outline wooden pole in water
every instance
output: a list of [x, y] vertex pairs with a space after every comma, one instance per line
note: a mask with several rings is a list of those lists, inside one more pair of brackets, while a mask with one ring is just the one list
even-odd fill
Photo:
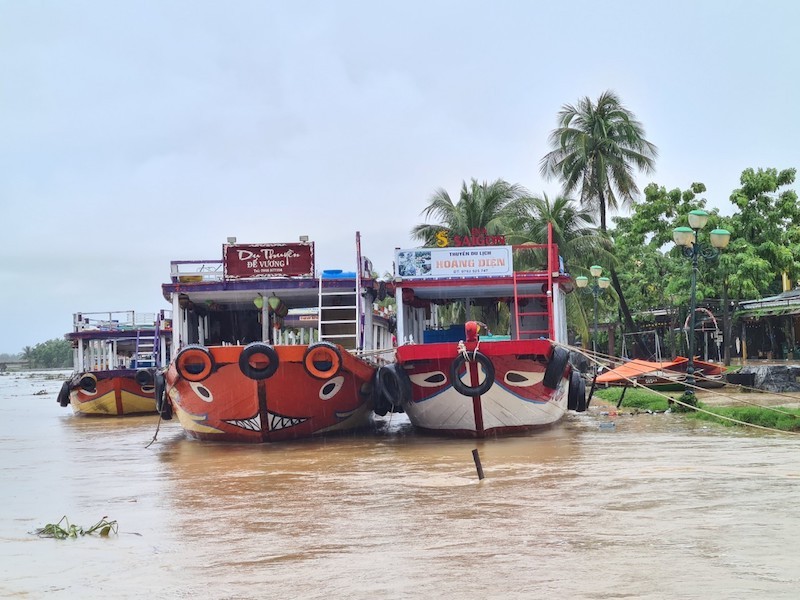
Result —
[[479, 455], [478, 449], [473, 449], [472, 453], [476, 468], [479, 480], [481, 480], [484, 478], [484, 474], [481, 463]]

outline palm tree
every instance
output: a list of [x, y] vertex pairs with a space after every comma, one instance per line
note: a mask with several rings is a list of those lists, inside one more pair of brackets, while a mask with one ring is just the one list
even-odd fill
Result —
[[34, 347], [26, 346], [22, 349], [21, 358], [26, 361], [27, 361], [28, 369], [31, 369], [32, 363], [35, 357]]
[[[540, 171], [546, 178], [557, 177], [562, 181], [565, 195], [580, 190], [580, 204], [599, 211], [600, 232], [607, 232], [607, 211], [633, 202], [639, 191], [634, 180], [634, 168], [650, 174], [653, 170], [658, 148], [645, 139], [644, 128], [631, 112], [621, 104], [619, 97], [611, 91], [605, 91], [594, 104], [590, 98], [585, 97], [576, 105], [564, 105], [558, 115], [559, 126], [551, 132], [549, 139], [552, 150], [543, 157], [540, 163]], [[621, 289], [616, 271], [612, 264], [610, 270], [612, 282], [617, 293], [627, 329], [633, 333], [635, 327]], [[644, 350], [638, 339], [634, 339], [640, 351]]]
[[[454, 203], [446, 190], [442, 188], [437, 189], [430, 198], [428, 205], [421, 213], [427, 220], [434, 217], [439, 223], [424, 223], [416, 225], [411, 232], [413, 238], [420, 240], [427, 246], [436, 246], [437, 234], [444, 230], [450, 238], [455, 235], [470, 235], [473, 229], [484, 230], [487, 235], [509, 235], [512, 224], [524, 214], [527, 191], [521, 186], [498, 179], [490, 183], [485, 181], [480, 183], [473, 177], [468, 185], [465, 180], [462, 184], [458, 201]], [[482, 307], [482, 319], [494, 330], [502, 319], [502, 308], [496, 303]], [[465, 311], [463, 305], [454, 305], [439, 311], [445, 322], [463, 322]]]
[[[588, 274], [590, 264], [610, 265], [614, 263], [610, 240], [596, 228], [594, 217], [591, 211], [580, 207], [576, 201], [564, 196], [558, 196], [552, 203], [546, 193], [539, 197], [532, 197], [525, 200], [527, 211], [515, 224], [515, 238], [520, 237], [526, 241], [538, 244], [546, 244], [548, 240], [548, 225], [552, 225], [553, 241], [557, 245], [568, 271], [573, 274]], [[588, 339], [588, 320], [586, 312], [576, 294], [569, 294], [566, 298], [568, 320], [584, 340]], [[523, 266], [524, 254], [514, 258], [516, 265]]]
[[417, 225], [412, 229], [412, 237], [421, 240], [427, 245], [435, 245], [437, 233], [444, 230], [450, 235], [469, 235], [474, 228], [483, 229], [490, 235], [502, 235], [508, 233], [505, 229], [511, 220], [520, 215], [521, 205], [520, 200], [528, 194], [523, 187], [498, 179], [490, 183], [484, 182], [480, 183], [473, 178], [468, 186], [466, 181], [462, 183], [458, 201], [454, 203], [447, 191], [442, 188], [437, 189], [430, 198], [428, 206], [421, 213], [426, 219], [435, 218], [439, 223], [425, 223]]

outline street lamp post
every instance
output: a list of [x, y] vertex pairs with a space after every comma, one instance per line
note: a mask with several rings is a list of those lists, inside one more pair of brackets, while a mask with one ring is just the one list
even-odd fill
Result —
[[702, 246], [698, 240], [699, 231], [704, 228], [707, 223], [709, 215], [705, 210], [691, 210], [688, 216], [689, 227], [678, 227], [673, 230], [673, 238], [676, 244], [682, 248], [685, 256], [691, 259], [692, 263], [690, 298], [690, 308], [689, 351], [685, 392], [693, 395], [695, 382], [694, 373], [695, 332], [696, 288], [699, 256], [707, 259], [714, 258], [727, 246], [730, 239], [730, 232], [724, 229], [715, 229], [710, 232], [711, 248]]
[[592, 293], [594, 297], [593, 315], [594, 321], [592, 341], [592, 351], [596, 356], [597, 350], [598, 320], [598, 297], [610, 284], [610, 279], [607, 277], [601, 277], [602, 273], [602, 267], [598, 265], [594, 265], [590, 267], [590, 273], [593, 279], [591, 287], [589, 287], [589, 279], [585, 276], [580, 276], [576, 277], [576, 283], [578, 288], [589, 293]]

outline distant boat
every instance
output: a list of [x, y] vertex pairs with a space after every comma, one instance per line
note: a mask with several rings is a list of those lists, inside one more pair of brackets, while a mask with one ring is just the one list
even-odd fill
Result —
[[156, 413], [156, 389], [160, 370], [165, 366], [172, 334], [169, 312], [145, 313], [130, 311], [113, 311], [107, 312], [77, 313], [73, 315], [73, 331], [64, 336], [72, 342], [74, 371], [70, 379], [64, 382], [57, 399], [61, 407], [71, 405], [76, 414], [111, 416]]
[[[560, 264], [557, 246], [552, 243], [552, 230], [549, 244], [517, 246], [498, 245], [397, 250], [394, 287], [397, 304], [397, 336], [399, 341], [396, 363], [380, 367], [375, 388], [384, 409], [403, 410], [413, 425], [422, 430], [459, 437], [481, 437], [515, 434], [549, 426], [561, 420], [568, 410], [585, 411], [585, 382], [569, 362], [569, 351], [558, 344], [566, 342], [565, 294], [573, 290], [574, 282]], [[475, 303], [485, 306], [506, 302], [510, 312], [510, 330], [494, 336], [469, 316]], [[438, 327], [436, 313], [438, 305], [464, 303], [468, 321], [448, 328]], [[514, 268], [515, 252], [538, 253], [542, 265], [537, 270], [518, 270]], [[495, 237], [473, 236], [479, 241], [495, 244]]]
[[[634, 384], [660, 390], [677, 391], [684, 389], [687, 375], [688, 358], [678, 356], [675, 360], [655, 362], [636, 359], [630, 360], [615, 368], [604, 372], [596, 377], [596, 384], [601, 385], [628, 386]], [[725, 384], [724, 375], [725, 366], [694, 359], [694, 366], [695, 386], [703, 388], [716, 388], [721, 387]]]
[[177, 349], [165, 375], [165, 395], [159, 401], [160, 411], [165, 420], [175, 415], [188, 435], [203, 440], [253, 443], [280, 442], [356, 430], [370, 426], [373, 415], [373, 381], [381, 356], [380, 347], [392, 352], [387, 319], [373, 312], [373, 301], [379, 294], [379, 284], [373, 279], [371, 264], [360, 256], [360, 239], [357, 233], [354, 271], [331, 270], [316, 272], [314, 242], [250, 244], [223, 244], [223, 260], [172, 262], [172, 280], [162, 286], [164, 296], [172, 303], [175, 320], [173, 347]]

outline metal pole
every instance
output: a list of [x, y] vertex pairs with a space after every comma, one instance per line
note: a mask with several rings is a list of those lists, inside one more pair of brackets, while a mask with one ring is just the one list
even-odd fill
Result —
[[[597, 351], [597, 345], [598, 323], [598, 298], [600, 290], [599, 285], [596, 280], [593, 287], [594, 303], [594, 318], [593, 341], [593, 352], [596, 357]], [[597, 367], [595, 361], [595, 372]]]
[[691, 286], [690, 309], [689, 351], [685, 392], [693, 394], [695, 381], [694, 376], [695, 329], [696, 293], [696, 282], [698, 267], [699, 244], [698, 243], [698, 230], [694, 229], [694, 241], [692, 245], [692, 263]]

